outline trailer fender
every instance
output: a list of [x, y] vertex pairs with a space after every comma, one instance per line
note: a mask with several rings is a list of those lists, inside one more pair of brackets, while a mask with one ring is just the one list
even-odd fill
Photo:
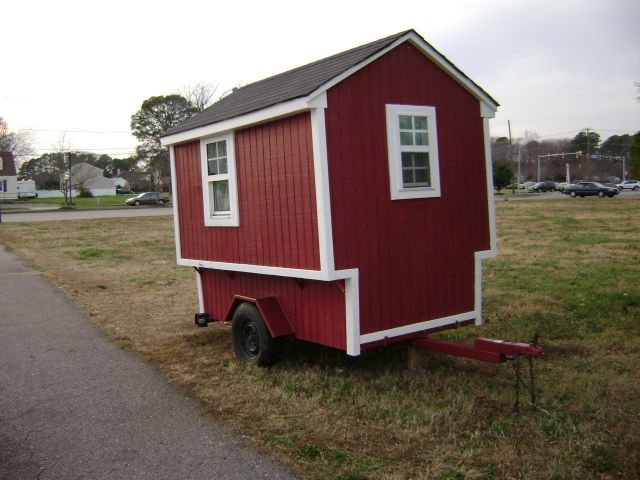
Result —
[[251, 295], [240, 295], [236, 294], [225, 317], [225, 321], [230, 322], [237, 307], [241, 304], [245, 302], [253, 303], [260, 313], [269, 331], [270, 335], [274, 338], [290, 335], [295, 333], [279, 301], [275, 296]]

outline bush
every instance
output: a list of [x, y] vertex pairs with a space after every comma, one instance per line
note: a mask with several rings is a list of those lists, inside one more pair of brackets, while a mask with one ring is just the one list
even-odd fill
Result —
[[78, 193], [77, 196], [81, 198], [86, 198], [93, 197], [93, 196], [92, 192], [88, 189], [84, 187], [80, 186], [78, 189]]

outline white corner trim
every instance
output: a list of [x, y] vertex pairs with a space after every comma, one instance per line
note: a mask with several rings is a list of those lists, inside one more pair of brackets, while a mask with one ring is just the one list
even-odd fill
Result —
[[351, 356], [357, 356], [361, 353], [360, 342], [360, 320], [359, 297], [359, 273], [358, 269], [354, 269], [345, 271], [348, 275], [345, 279], [345, 304], [346, 326], [346, 353]]
[[320, 263], [320, 269], [329, 278], [333, 277], [334, 267], [334, 256], [332, 230], [331, 206], [327, 154], [325, 116], [326, 94], [318, 98], [315, 103], [321, 106], [311, 110], [310, 117], [311, 123], [312, 145], [314, 168], [315, 191]]
[[488, 208], [489, 218], [488, 217], [490, 234], [490, 249], [496, 256], [497, 252], [497, 240], [496, 225], [495, 204], [493, 190], [493, 176], [491, 154], [491, 144], [489, 122], [489, 118], [483, 118], [484, 147], [487, 193]]
[[490, 250], [489, 251], [475, 252], [474, 258], [475, 260], [474, 277], [474, 308], [476, 313], [475, 324], [477, 326], [483, 325], [484, 321], [482, 315], [483, 284], [483, 275], [482, 260], [495, 257], [496, 253]]
[[205, 313], [204, 294], [203, 292], [202, 279], [199, 269], [194, 269], [198, 300], [198, 313]]
[[488, 215], [490, 242], [490, 250], [475, 252], [474, 256], [475, 260], [475, 286], [474, 307], [477, 313], [475, 324], [478, 326], [484, 323], [482, 316], [482, 260], [492, 258], [497, 256], [497, 240], [496, 225], [495, 204], [493, 192], [493, 177], [491, 155], [491, 145], [489, 127], [489, 118], [483, 118], [484, 150], [487, 191]]
[[174, 233], [176, 256], [176, 260], [178, 263], [181, 258], [181, 242], [179, 224], [179, 216], [177, 192], [177, 179], [175, 161], [175, 153], [174, 148], [171, 144], [169, 148], [170, 170], [171, 174], [172, 200]]
[[497, 110], [497, 109], [489, 105], [482, 101], [480, 101], [480, 114], [482, 118], [495, 118], [495, 114]]

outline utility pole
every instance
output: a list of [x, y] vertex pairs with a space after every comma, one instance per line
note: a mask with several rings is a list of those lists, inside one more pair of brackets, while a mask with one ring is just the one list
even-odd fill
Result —
[[72, 206], [72, 190], [73, 186], [72, 186], [71, 165], [71, 152], [69, 152], [68, 155], [68, 161], [69, 181], [69, 206]]
[[589, 127], [584, 130], [586, 131], [587, 149], [587, 154], [586, 161], [588, 178], [587, 179], [591, 180], [591, 171], [590, 166], [591, 166], [590, 162], [591, 158], [590, 153], [590, 146], [589, 131]]
[[[513, 164], [514, 159], [513, 156], [513, 148], [511, 131], [510, 120], [508, 120], [509, 145], [509, 157]], [[516, 181], [519, 185], [520, 181], [520, 166], [518, 161], [517, 177]], [[512, 181], [512, 193], [515, 194], [515, 182]]]

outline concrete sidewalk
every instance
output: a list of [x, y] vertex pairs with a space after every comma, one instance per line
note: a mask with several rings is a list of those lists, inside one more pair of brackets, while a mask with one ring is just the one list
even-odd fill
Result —
[[284, 468], [242, 444], [200, 413], [197, 405], [169, 383], [151, 366], [111, 343], [64, 294], [45, 281], [38, 273], [0, 246], [0, 480], [41, 479], [296, 479]]

